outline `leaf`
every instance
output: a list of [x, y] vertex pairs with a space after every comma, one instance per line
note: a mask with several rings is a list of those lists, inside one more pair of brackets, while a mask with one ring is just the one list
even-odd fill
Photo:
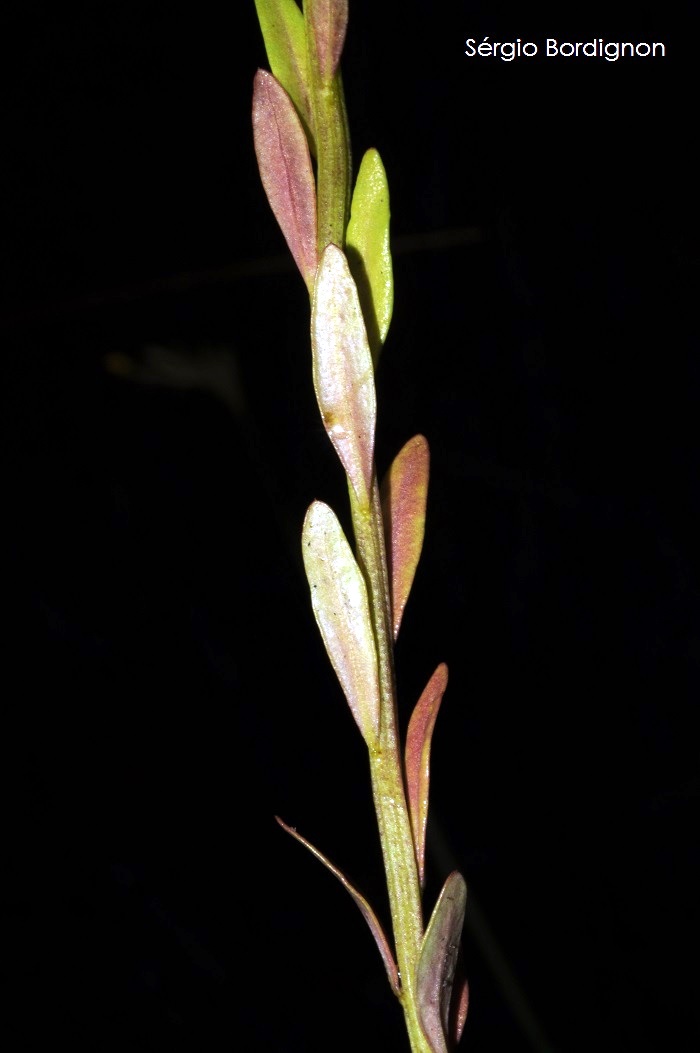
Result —
[[404, 609], [410, 592], [421, 553], [424, 537], [429, 470], [429, 449], [427, 441], [421, 434], [408, 441], [393, 461], [382, 483], [381, 490], [382, 509], [385, 525], [387, 550], [392, 592], [392, 611], [394, 640], [398, 635]]
[[454, 870], [448, 877], [436, 905], [424, 936], [416, 972], [416, 996], [419, 1018], [424, 1032], [434, 1053], [447, 1053], [450, 1030], [450, 1010], [454, 977], [465, 913], [467, 891], [463, 876]]
[[468, 1011], [469, 1001], [469, 987], [467, 979], [462, 972], [458, 961], [454, 977], [452, 999], [450, 1009], [448, 1031], [448, 1039], [453, 1049], [459, 1044], [464, 1028]]
[[318, 403], [326, 430], [335, 448], [361, 505], [368, 505], [373, 469], [376, 417], [376, 397], [372, 361], [357, 290], [343, 252], [331, 243], [324, 251], [319, 265], [312, 306], [311, 335], [313, 358], [313, 380]]
[[380, 711], [380, 697], [377, 659], [366, 584], [335, 513], [324, 503], [315, 500], [307, 511], [302, 532], [303, 559], [311, 593], [312, 606], [328, 655], [338, 677], [355, 720], [368, 746], [375, 746], [379, 735]]
[[388, 332], [393, 310], [394, 290], [392, 262], [389, 235], [390, 212], [388, 183], [385, 170], [378, 152], [372, 148], [363, 155], [352, 198], [350, 218], [346, 235], [346, 253], [357, 284], [375, 366]]
[[330, 82], [337, 71], [344, 44], [348, 20], [348, 0], [305, 0], [305, 18], [313, 34], [318, 63], [319, 73], [324, 81]]
[[405, 769], [409, 810], [421, 887], [424, 883], [425, 855], [425, 842], [428, 811], [431, 739], [436, 719], [448, 680], [448, 667], [443, 663], [438, 666], [421, 695], [411, 716], [407, 732], [405, 751]]
[[272, 73], [291, 98], [300, 116], [312, 153], [315, 154], [315, 147], [313, 111], [308, 89], [307, 59], [304, 20], [302, 12], [295, 0], [255, 0], [258, 19]]
[[272, 209], [310, 293], [313, 291], [318, 259], [317, 247], [316, 192], [308, 145], [299, 117], [289, 96], [271, 73], [258, 69], [254, 81], [253, 106], [253, 126], [255, 150], [263, 185]]
[[336, 867], [317, 849], [294, 829], [283, 822], [279, 817], [275, 816], [276, 820], [282, 828], [303, 845], [336, 876], [352, 897], [368, 924], [376, 943], [383, 961], [392, 990], [399, 997], [401, 992], [398, 970], [388, 940], [373, 910], [365, 899]]

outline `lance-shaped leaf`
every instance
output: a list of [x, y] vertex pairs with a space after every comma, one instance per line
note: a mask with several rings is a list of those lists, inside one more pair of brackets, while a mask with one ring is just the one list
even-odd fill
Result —
[[302, 536], [303, 559], [311, 593], [312, 606], [328, 655], [338, 677], [355, 720], [368, 746], [374, 746], [378, 740], [380, 716], [380, 697], [377, 659], [366, 584], [335, 513], [324, 503], [316, 500], [308, 509], [304, 522]]
[[257, 13], [268, 59], [273, 74], [292, 99], [304, 126], [312, 153], [315, 153], [313, 129], [313, 115], [308, 86], [306, 45], [304, 19], [302, 12], [295, 0], [255, 0]]
[[389, 236], [390, 209], [388, 184], [384, 167], [377, 151], [371, 148], [363, 156], [351, 202], [351, 211], [346, 237], [346, 251], [358, 288], [375, 366], [388, 331], [393, 309], [394, 288]]
[[416, 996], [420, 1023], [434, 1053], [447, 1053], [450, 1034], [450, 1021], [453, 984], [465, 912], [467, 891], [463, 876], [454, 870], [448, 877], [436, 905], [424, 936], [416, 972]]
[[333, 873], [349, 893], [357, 905], [366, 921], [375, 940], [384, 964], [391, 987], [396, 995], [400, 996], [400, 983], [396, 964], [387, 938], [373, 910], [365, 898], [359, 893], [338, 868], [333, 865], [324, 855], [294, 829], [283, 822], [280, 818], [276, 816], [277, 821], [281, 827], [303, 845], [322, 863]]
[[429, 449], [427, 441], [423, 436], [419, 435], [408, 441], [393, 461], [382, 483], [381, 496], [391, 583], [393, 632], [396, 639], [421, 553], [424, 536], [429, 472]]
[[313, 298], [311, 329], [314, 387], [325, 427], [361, 505], [368, 504], [373, 469], [374, 443], [376, 420], [376, 397], [372, 361], [357, 290], [345, 256], [339, 248], [330, 243], [324, 251], [319, 266]]
[[420, 881], [423, 886], [425, 865], [425, 844], [429, 795], [430, 758], [431, 740], [436, 719], [448, 680], [448, 670], [445, 663], [438, 666], [421, 695], [411, 716], [407, 732], [405, 751], [405, 768], [408, 803]]
[[255, 75], [253, 101], [253, 125], [255, 149], [262, 181], [269, 202], [310, 293], [313, 289], [318, 260], [317, 247], [316, 191], [308, 145], [299, 117], [289, 96], [271, 73], [259, 69]]
[[348, 20], [348, 0], [306, 0], [304, 5], [307, 28], [313, 35], [319, 70], [322, 79], [327, 82], [331, 81], [337, 71], [344, 44]]

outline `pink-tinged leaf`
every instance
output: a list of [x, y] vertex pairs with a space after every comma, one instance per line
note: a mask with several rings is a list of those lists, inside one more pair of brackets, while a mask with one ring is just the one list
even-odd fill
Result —
[[335, 514], [325, 503], [316, 500], [307, 510], [302, 533], [302, 549], [305, 569], [310, 588], [313, 609], [328, 655], [338, 677], [355, 720], [368, 746], [373, 747], [378, 742], [380, 717], [380, 695], [377, 658], [366, 583]]
[[453, 985], [465, 912], [467, 891], [463, 876], [454, 870], [448, 877], [436, 905], [424, 936], [416, 972], [416, 996], [420, 1023], [434, 1053], [448, 1053]]
[[323, 252], [317, 275], [312, 308], [311, 333], [314, 387], [325, 427], [361, 505], [368, 505], [373, 469], [376, 418], [376, 398], [372, 360], [357, 290], [344, 253], [331, 243]]
[[314, 123], [308, 87], [306, 38], [303, 13], [295, 0], [254, 0], [271, 70], [277, 80], [289, 94], [302, 120], [312, 153], [315, 152], [313, 129]]
[[459, 1044], [464, 1028], [468, 1012], [469, 998], [469, 987], [467, 979], [462, 972], [458, 961], [453, 984], [453, 990], [449, 1016], [449, 1032], [448, 1036], [451, 1048], [455, 1048]]
[[324, 82], [332, 80], [338, 67], [344, 44], [348, 20], [348, 0], [306, 0], [304, 7], [307, 24], [314, 37], [319, 70]]
[[269, 202], [308, 289], [312, 294], [318, 261], [317, 244], [316, 191], [308, 144], [300, 119], [289, 96], [272, 74], [259, 69], [254, 78], [253, 111], [254, 144], [262, 182]]
[[366, 921], [374, 938], [385, 966], [390, 985], [396, 996], [400, 996], [400, 984], [397, 967], [387, 938], [374, 912], [369, 904], [340, 871], [317, 849], [294, 829], [283, 822], [277, 815], [276, 820], [282, 828], [303, 845], [337, 878], [349, 893], [357, 905]]
[[425, 854], [425, 844], [429, 796], [430, 754], [432, 735], [440, 705], [447, 686], [448, 672], [447, 665], [443, 663], [438, 666], [421, 695], [411, 716], [407, 732], [405, 751], [405, 768], [408, 802], [421, 886], [424, 882]]
[[410, 592], [421, 553], [424, 537], [429, 473], [429, 449], [427, 441], [422, 435], [417, 435], [407, 442], [393, 461], [382, 483], [381, 494], [392, 594], [392, 612], [394, 640], [398, 635], [405, 606]]

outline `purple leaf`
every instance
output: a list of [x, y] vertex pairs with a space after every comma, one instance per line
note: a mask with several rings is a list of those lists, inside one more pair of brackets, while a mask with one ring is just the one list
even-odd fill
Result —
[[396, 995], [400, 997], [400, 984], [397, 967], [387, 938], [373, 910], [365, 899], [336, 867], [316, 848], [293, 828], [285, 824], [277, 815], [276, 820], [282, 828], [303, 845], [337, 878], [350, 894], [360, 910], [367, 923], [374, 938], [385, 966], [390, 985]]
[[[467, 891], [463, 876], [454, 870], [448, 877], [436, 905], [424, 936], [416, 973], [416, 994], [419, 1018], [424, 1032], [434, 1053], [448, 1053], [448, 1037], [450, 1033], [450, 1010], [452, 999], [453, 984], [465, 912]], [[464, 995], [460, 992], [460, 1002]]]
[[300, 119], [289, 96], [272, 74], [264, 70], [257, 70], [254, 81], [253, 106], [253, 125], [255, 149], [262, 182], [271, 207], [309, 291], [313, 291], [318, 260], [317, 243], [316, 192], [308, 144]]

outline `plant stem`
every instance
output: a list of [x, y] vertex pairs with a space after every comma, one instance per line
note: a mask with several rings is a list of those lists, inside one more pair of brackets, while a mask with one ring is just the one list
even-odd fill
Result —
[[349, 210], [350, 152], [342, 90], [339, 73], [330, 86], [321, 86], [318, 93], [314, 93], [317, 136], [317, 146], [318, 237], [319, 255], [330, 242], [343, 249]]
[[307, 33], [307, 49], [310, 90], [316, 136], [317, 171], [316, 175], [318, 231], [317, 239], [319, 259], [328, 244], [334, 244], [340, 248], [344, 248], [346, 230], [349, 214], [351, 167], [351, 156], [348, 123], [340, 70], [328, 81], [321, 76], [313, 33]]
[[381, 506], [378, 485], [374, 479], [370, 504], [360, 506], [350, 486], [351, 507], [358, 561], [367, 582], [378, 657], [381, 700], [380, 735], [378, 748], [370, 751], [370, 768], [373, 794], [388, 890], [398, 968], [401, 978], [401, 999], [413, 1053], [432, 1053], [419, 1022], [414, 989], [415, 974], [423, 936], [423, 926], [420, 887], [411, 826], [405, 795], [397, 718], [390, 594]]
[[[397, 962], [401, 980], [401, 997], [412, 1053], [433, 1053], [419, 1022], [415, 993], [415, 975], [423, 937], [423, 925], [420, 886], [411, 825], [405, 794], [396, 702], [390, 589], [381, 503], [374, 470], [371, 494], [361, 502], [349, 484], [350, 500], [358, 563], [367, 583], [378, 660], [381, 702], [379, 746], [369, 751], [371, 781], [388, 891]], [[308, 55], [317, 149], [317, 209], [319, 258], [330, 242], [343, 249], [349, 212], [351, 165], [347, 116], [339, 70], [329, 82], [321, 77], [312, 34], [307, 34]]]

